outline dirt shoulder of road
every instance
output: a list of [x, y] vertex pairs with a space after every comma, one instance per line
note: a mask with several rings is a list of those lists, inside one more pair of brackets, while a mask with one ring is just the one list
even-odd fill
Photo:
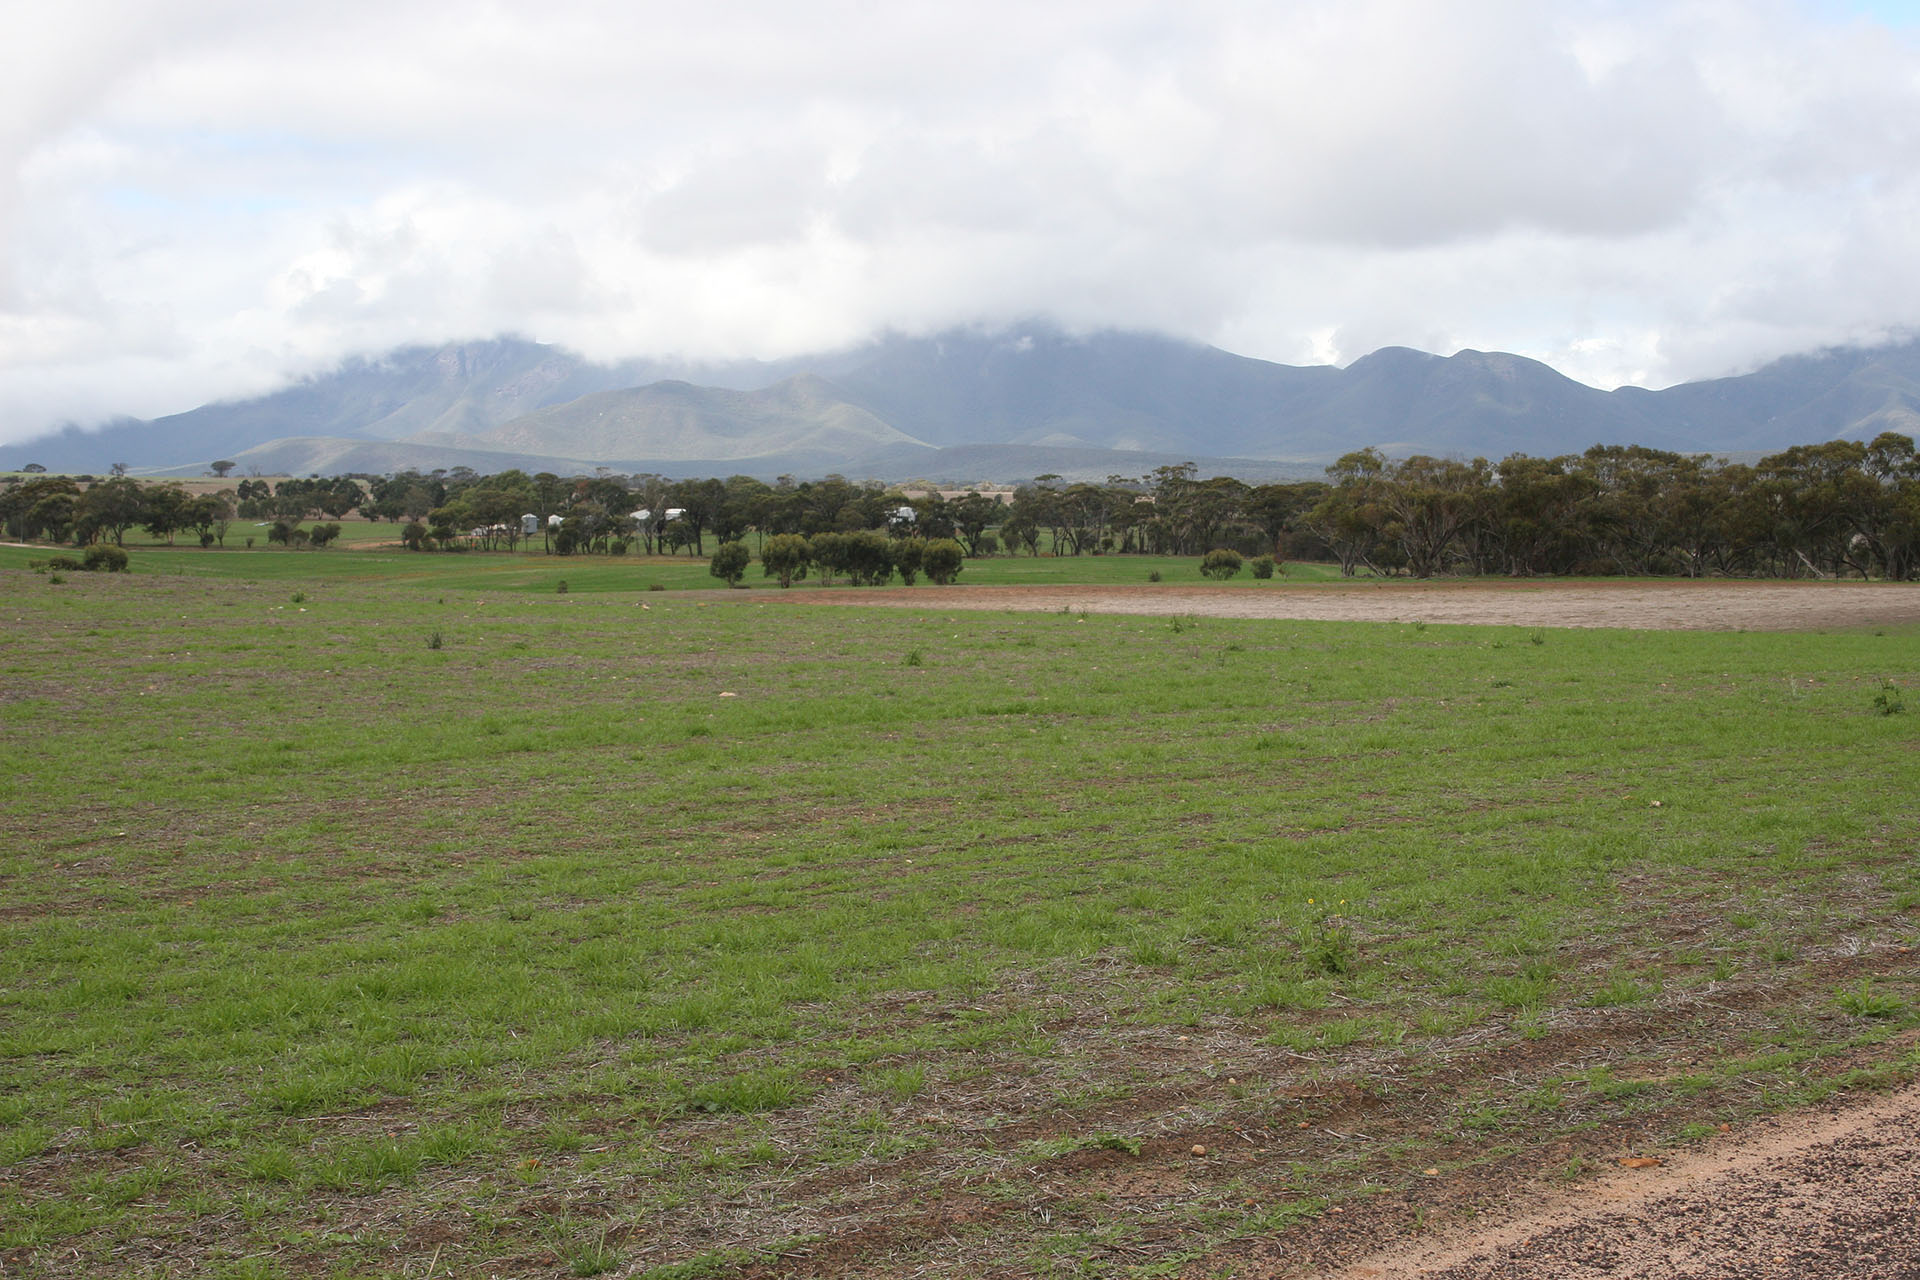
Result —
[[1134, 586], [955, 586], [779, 593], [777, 598], [805, 604], [977, 610], [1039, 611], [1344, 621], [1422, 622], [1512, 626], [1730, 630], [1811, 630], [1920, 622], [1920, 584], [1696, 581], [1568, 584], [1543, 580], [1496, 583], [1375, 583], [1256, 586], [1146, 584]]
[[[1920, 1275], [1920, 1215], [1914, 1211], [1920, 1180], [1920, 1085], [1899, 1092], [1771, 1117], [1690, 1153], [1645, 1158], [1564, 1190], [1521, 1199], [1462, 1228], [1400, 1239], [1353, 1263], [1319, 1274], [1334, 1280], [1422, 1277], [1426, 1280], [1557, 1280], [1561, 1277], [1749, 1277], [1765, 1280], [1847, 1277], [1883, 1280]], [[1265, 1274], [1300, 1274], [1283, 1268]]]

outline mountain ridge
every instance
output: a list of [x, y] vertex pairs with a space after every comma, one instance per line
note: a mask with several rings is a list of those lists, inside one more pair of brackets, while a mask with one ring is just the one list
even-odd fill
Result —
[[0, 466], [101, 472], [118, 461], [141, 473], [198, 472], [219, 457], [249, 468], [306, 474], [462, 465], [514, 457], [522, 470], [683, 470], [694, 463], [760, 475], [840, 472], [889, 479], [965, 462], [968, 478], [1017, 479], [1041, 456], [1063, 460], [1081, 475], [1141, 472], [1163, 457], [1306, 475], [1354, 448], [1496, 458], [1519, 452], [1549, 457], [1602, 444], [1636, 444], [1684, 452], [1758, 452], [1828, 439], [1920, 430], [1920, 340], [1792, 355], [1742, 375], [1664, 388], [1595, 390], [1525, 356], [1467, 349], [1446, 357], [1397, 346], [1379, 349], [1343, 367], [1282, 365], [1148, 333], [1109, 331], [1077, 336], [1037, 322], [998, 330], [962, 329], [926, 337], [890, 335], [852, 349], [789, 360], [698, 364], [645, 357], [599, 365], [564, 349], [509, 336], [359, 357], [270, 394], [143, 422], [124, 420], [93, 433], [70, 430], [0, 449]]

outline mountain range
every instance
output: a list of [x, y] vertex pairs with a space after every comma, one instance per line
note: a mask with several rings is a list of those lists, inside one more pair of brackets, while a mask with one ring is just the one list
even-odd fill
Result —
[[845, 351], [777, 362], [694, 363], [647, 359], [600, 365], [560, 348], [512, 338], [410, 348], [353, 360], [276, 392], [148, 421], [121, 420], [94, 432], [75, 428], [0, 450], [0, 470], [36, 463], [59, 471], [101, 471], [118, 462], [142, 474], [199, 474], [219, 458], [253, 474], [381, 473], [413, 468], [655, 471], [670, 475], [843, 475], [880, 479], [1016, 480], [1051, 472], [1073, 479], [1137, 474], [1181, 460], [1253, 481], [1315, 475], [1337, 455], [1371, 445], [1391, 455], [1552, 456], [1602, 444], [1638, 444], [1684, 452], [1755, 453], [1840, 437], [1868, 439], [1884, 430], [1920, 435], [1920, 340], [1785, 358], [1746, 375], [1653, 389], [1594, 390], [1524, 356], [1466, 350], [1448, 357], [1386, 347], [1343, 367], [1274, 364], [1156, 335], [1116, 331], [1077, 336], [1038, 323], [995, 332], [959, 330], [931, 337], [888, 337]]

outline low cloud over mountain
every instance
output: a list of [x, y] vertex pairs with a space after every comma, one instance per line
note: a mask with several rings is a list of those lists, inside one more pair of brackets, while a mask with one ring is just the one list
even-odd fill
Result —
[[1112, 332], [1075, 336], [1039, 324], [991, 333], [961, 329], [931, 338], [890, 338], [850, 350], [783, 362], [693, 365], [648, 359], [600, 365], [559, 348], [511, 339], [402, 350], [353, 362], [270, 395], [89, 433], [71, 431], [0, 451], [0, 464], [98, 472], [119, 461], [141, 470], [199, 470], [219, 457], [262, 472], [376, 471], [423, 467], [643, 470], [1018, 479], [1042, 471], [1138, 474], [1164, 461], [1190, 458], [1243, 474], [1312, 473], [1341, 453], [1371, 445], [1393, 453], [1499, 457], [1577, 452], [1597, 443], [1640, 444], [1686, 452], [1741, 452], [1920, 428], [1920, 342], [1788, 357], [1749, 375], [1666, 388], [1598, 391], [1525, 357], [1465, 350], [1449, 357], [1387, 347], [1342, 368], [1275, 364], [1150, 334]]

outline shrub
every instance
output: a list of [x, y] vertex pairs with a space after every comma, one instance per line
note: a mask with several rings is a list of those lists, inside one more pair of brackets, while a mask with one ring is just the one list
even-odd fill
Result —
[[738, 585], [751, 561], [751, 552], [742, 541], [721, 543], [711, 559], [709, 569], [711, 576], [722, 579], [730, 588]]
[[1899, 688], [1891, 679], [1886, 679], [1873, 700], [1873, 705], [1878, 714], [1890, 716], [1904, 712], [1904, 701]]
[[1157, 569], [1149, 571], [1148, 581], [1155, 583], [1162, 581], [1163, 574]]
[[123, 572], [128, 568], [128, 556], [125, 550], [118, 546], [104, 543], [91, 546], [85, 551], [83, 563], [80, 567], [90, 571]]
[[823, 585], [831, 586], [836, 575], [847, 570], [847, 535], [833, 532], [822, 532], [808, 539], [811, 550], [811, 563], [818, 569]]
[[844, 536], [845, 568], [856, 585], [885, 585], [893, 575], [895, 563], [893, 547], [887, 537], [873, 530], [862, 530]]
[[609, 543], [609, 554], [613, 556], [623, 556], [628, 553], [629, 545], [627, 540], [616, 538]]
[[958, 542], [951, 539], [934, 539], [927, 543], [922, 559], [922, 567], [930, 580], [939, 585], [948, 585], [959, 575], [964, 566], [964, 553]]
[[762, 549], [763, 576], [777, 578], [782, 589], [790, 587], [794, 581], [804, 579], [813, 558], [813, 550], [807, 539], [799, 534], [779, 534], [765, 539]]
[[86, 570], [90, 567], [77, 558], [63, 555], [55, 555], [45, 562], [45, 567], [55, 572], [77, 572]]
[[1262, 555], [1251, 560], [1248, 566], [1254, 578], [1261, 580], [1271, 579], [1274, 573], [1275, 562], [1272, 556]]
[[567, 594], [569, 591], [569, 586], [567, 580], [561, 579], [557, 582], [556, 591], [559, 594]]
[[899, 573], [904, 586], [912, 586], [922, 569], [926, 544], [926, 540], [916, 537], [897, 539], [892, 548], [893, 566]]
[[1203, 575], [1211, 579], [1223, 581], [1236, 575], [1242, 567], [1242, 560], [1238, 552], [1225, 548], [1217, 548], [1206, 553], [1201, 562], [1200, 570]]
[[1000, 549], [999, 539], [992, 533], [982, 533], [974, 542], [974, 554], [979, 557], [991, 557], [997, 554]]
[[337, 523], [329, 522], [315, 526], [307, 532], [311, 545], [316, 548], [324, 547], [336, 539], [341, 531], [341, 526]]

